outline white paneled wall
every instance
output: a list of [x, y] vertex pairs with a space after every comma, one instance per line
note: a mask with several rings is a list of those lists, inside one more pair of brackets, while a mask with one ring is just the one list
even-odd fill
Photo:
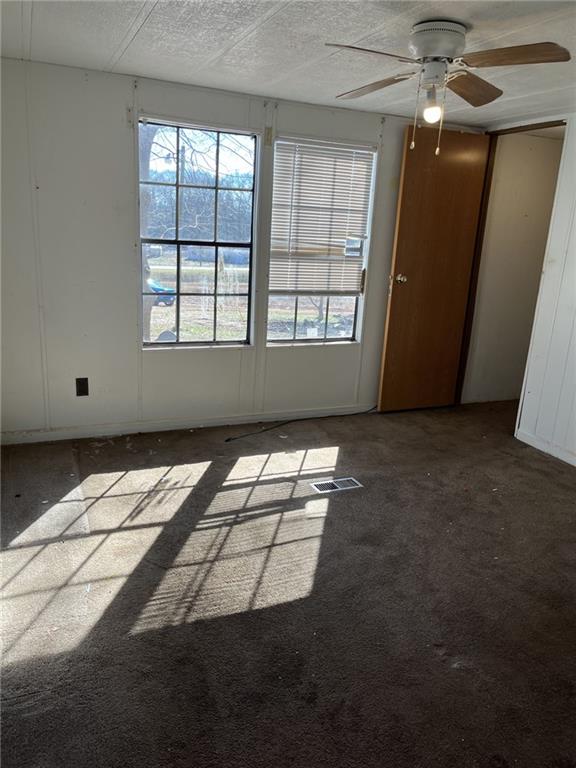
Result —
[[[404, 120], [363, 113], [283, 102], [278, 103], [244, 95], [64, 67], [7, 60], [2, 61], [3, 222], [3, 259], [2, 282], [3, 356], [2, 429], [5, 442], [128, 432], [300, 415], [352, 412], [372, 407], [376, 400]], [[139, 113], [215, 127], [248, 129], [262, 136], [267, 125], [277, 133], [371, 143], [379, 147], [376, 195], [362, 335], [360, 343], [267, 347], [265, 340], [267, 265], [272, 174], [272, 147], [263, 145], [260, 160], [256, 256], [254, 345], [246, 347], [143, 349], [140, 341], [138, 215], [135, 116]], [[90, 397], [75, 397], [75, 377], [89, 377]]]
[[44, 328], [38, 236], [37, 197], [33, 162], [28, 151], [28, 101], [24, 68], [14, 68], [14, 76], [2, 79], [2, 364], [2, 413], [3, 428], [34, 429], [45, 427], [47, 407]]
[[576, 120], [572, 118], [568, 121], [556, 195], [547, 246], [525, 376], [516, 432], [518, 438], [534, 446], [576, 465], [576, 196]]
[[[2, 65], [2, 437], [6, 443], [356, 411], [371, 408], [376, 400], [405, 120], [312, 106], [72, 68], [5, 60]], [[244, 347], [142, 349], [141, 337], [135, 116], [139, 113], [221, 128], [249, 129], [262, 136], [267, 125], [276, 133], [375, 144], [379, 149], [372, 234], [361, 339], [358, 343], [268, 346], [265, 339], [267, 267], [272, 176], [272, 147], [262, 142], [259, 170], [259, 197], [255, 254], [254, 344]], [[545, 279], [541, 288], [517, 435], [523, 440], [573, 461], [576, 439], [574, 403], [574, 209], [575, 125], [569, 128], [546, 260]], [[90, 397], [75, 397], [75, 377], [89, 377]]]

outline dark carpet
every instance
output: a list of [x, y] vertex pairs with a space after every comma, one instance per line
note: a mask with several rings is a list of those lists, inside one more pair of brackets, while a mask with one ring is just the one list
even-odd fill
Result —
[[[2, 768], [448, 768], [574, 768], [576, 764], [576, 470], [513, 439], [514, 408], [510, 403], [388, 415], [374, 414], [299, 422], [228, 444], [224, 438], [248, 431], [246, 426], [10, 447], [4, 450], [3, 557], [5, 649], [3, 680]], [[308, 484], [318, 478], [355, 476], [364, 488], [318, 496]]]

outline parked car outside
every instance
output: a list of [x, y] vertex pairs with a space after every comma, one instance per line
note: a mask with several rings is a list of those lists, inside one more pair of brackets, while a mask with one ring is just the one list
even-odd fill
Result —
[[152, 278], [148, 278], [146, 282], [150, 292], [157, 294], [154, 304], [157, 305], [172, 306], [175, 301], [175, 289], [163, 286], [156, 282]]

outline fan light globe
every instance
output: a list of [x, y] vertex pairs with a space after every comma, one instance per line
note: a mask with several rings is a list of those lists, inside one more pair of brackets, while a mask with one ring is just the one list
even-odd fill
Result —
[[440, 120], [442, 113], [442, 107], [435, 105], [433, 106], [427, 106], [423, 111], [423, 117], [426, 122], [430, 124], [435, 124]]
[[425, 105], [422, 114], [425, 121], [430, 124], [435, 124], [442, 118], [442, 107], [438, 105], [437, 98], [436, 86], [433, 85], [426, 90]]

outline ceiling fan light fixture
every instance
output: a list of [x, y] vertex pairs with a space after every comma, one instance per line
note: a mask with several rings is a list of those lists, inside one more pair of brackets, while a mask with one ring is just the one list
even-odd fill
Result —
[[436, 87], [432, 85], [426, 92], [425, 106], [422, 115], [425, 121], [429, 124], [435, 124], [439, 122], [442, 116], [442, 107], [437, 102]]
[[441, 19], [421, 22], [412, 27], [409, 43], [409, 49], [414, 58], [421, 60], [439, 57], [453, 59], [463, 53], [465, 46], [465, 39], [467, 27], [461, 23]]
[[416, 132], [422, 91], [426, 94], [422, 117], [428, 125], [438, 125], [438, 135], [435, 156], [440, 154], [440, 143], [445, 115], [446, 93], [448, 89], [473, 107], [483, 107], [503, 95], [501, 89], [472, 72], [472, 68], [514, 66], [528, 64], [562, 62], [570, 61], [571, 56], [568, 50], [553, 42], [542, 42], [485, 50], [465, 52], [467, 26], [453, 20], [431, 19], [414, 25], [411, 33], [409, 47], [412, 58], [391, 53], [348, 44], [326, 43], [330, 47], [379, 55], [415, 65], [415, 71], [394, 75], [341, 94], [337, 98], [351, 99], [363, 96], [417, 76], [418, 83], [410, 149], [415, 149]]

